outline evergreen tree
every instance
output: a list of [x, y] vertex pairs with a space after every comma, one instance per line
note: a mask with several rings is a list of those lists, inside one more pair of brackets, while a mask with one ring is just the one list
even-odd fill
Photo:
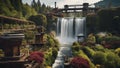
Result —
[[0, 0], [0, 14], [8, 16], [12, 16], [12, 15], [8, 7], [8, 5], [9, 5], [7, 0]]
[[34, 9], [36, 3], [35, 0], [33, 0], [31, 4], [31, 5]]
[[42, 7], [42, 13], [46, 13], [46, 6], [43, 2]]
[[31, 7], [30, 7], [27, 3], [23, 5], [23, 11], [22, 12], [24, 17], [27, 18], [31, 16], [32, 15], [36, 15], [38, 13], [35, 11], [36, 10]]
[[33, 0], [31, 4], [31, 5], [38, 13], [37, 2], [36, 4], [35, 0]]
[[14, 10], [14, 8], [11, 3], [10, 0], [4, 0], [4, 2], [6, 6], [7, 7], [11, 10], [10, 11]]
[[24, 17], [22, 15], [22, 6], [23, 8], [22, 0], [10, 0], [12, 5], [15, 9], [17, 12], [14, 16], [15, 17], [20, 18]]
[[41, 4], [40, 0], [38, 0], [37, 5], [38, 9], [38, 13], [41, 13]]

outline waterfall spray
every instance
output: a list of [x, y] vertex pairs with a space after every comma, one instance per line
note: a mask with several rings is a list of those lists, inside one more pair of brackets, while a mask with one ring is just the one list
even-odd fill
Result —
[[72, 42], [77, 41], [77, 35], [79, 34], [83, 34], [83, 36], [85, 32], [84, 31], [85, 25], [84, 27], [85, 22], [85, 18], [84, 17], [82, 18], [77, 18], [79, 17], [74, 18], [70, 17], [66, 17], [64, 18], [58, 18], [57, 27], [57, 37], [61, 44], [62, 43], [74, 43]]

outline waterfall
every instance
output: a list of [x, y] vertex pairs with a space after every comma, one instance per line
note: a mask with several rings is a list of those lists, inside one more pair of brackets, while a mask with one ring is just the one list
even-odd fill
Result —
[[85, 30], [83, 29], [85, 29], [84, 24], [85, 20], [84, 16], [83, 18], [76, 18], [78, 17], [74, 18], [70, 17], [66, 17], [64, 18], [58, 18], [57, 25], [57, 37], [61, 44], [62, 43], [74, 43], [72, 42], [77, 41], [77, 35], [79, 34], [83, 34], [84, 35], [85, 34]]

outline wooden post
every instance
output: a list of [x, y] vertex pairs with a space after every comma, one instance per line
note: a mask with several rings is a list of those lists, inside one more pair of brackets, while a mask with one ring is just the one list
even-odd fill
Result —
[[82, 9], [83, 13], [83, 16], [86, 16], [88, 12], [88, 9], [89, 3], [83, 3], [83, 11]]
[[55, 8], [57, 8], [56, 5], [57, 3], [55, 1]]

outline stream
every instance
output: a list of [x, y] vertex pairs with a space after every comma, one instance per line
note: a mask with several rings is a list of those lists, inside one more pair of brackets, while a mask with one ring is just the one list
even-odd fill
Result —
[[72, 55], [71, 44], [62, 44], [59, 49], [57, 57], [53, 65], [52, 64], [52, 68], [64, 68], [65, 57], [68, 58], [72, 57]]
[[77, 41], [77, 36], [80, 35], [85, 35], [85, 17], [80, 18], [76, 17], [77, 18], [69, 17], [64, 17], [62, 18], [58, 18], [57, 23], [57, 37], [55, 37], [59, 40], [60, 44], [60, 45], [57, 57], [55, 60], [54, 65], [53, 63], [52, 68], [64, 68], [64, 64], [67, 59], [68, 58], [72, 57], [72, 52], [71, 47], [73, 43], [73, 42]]

